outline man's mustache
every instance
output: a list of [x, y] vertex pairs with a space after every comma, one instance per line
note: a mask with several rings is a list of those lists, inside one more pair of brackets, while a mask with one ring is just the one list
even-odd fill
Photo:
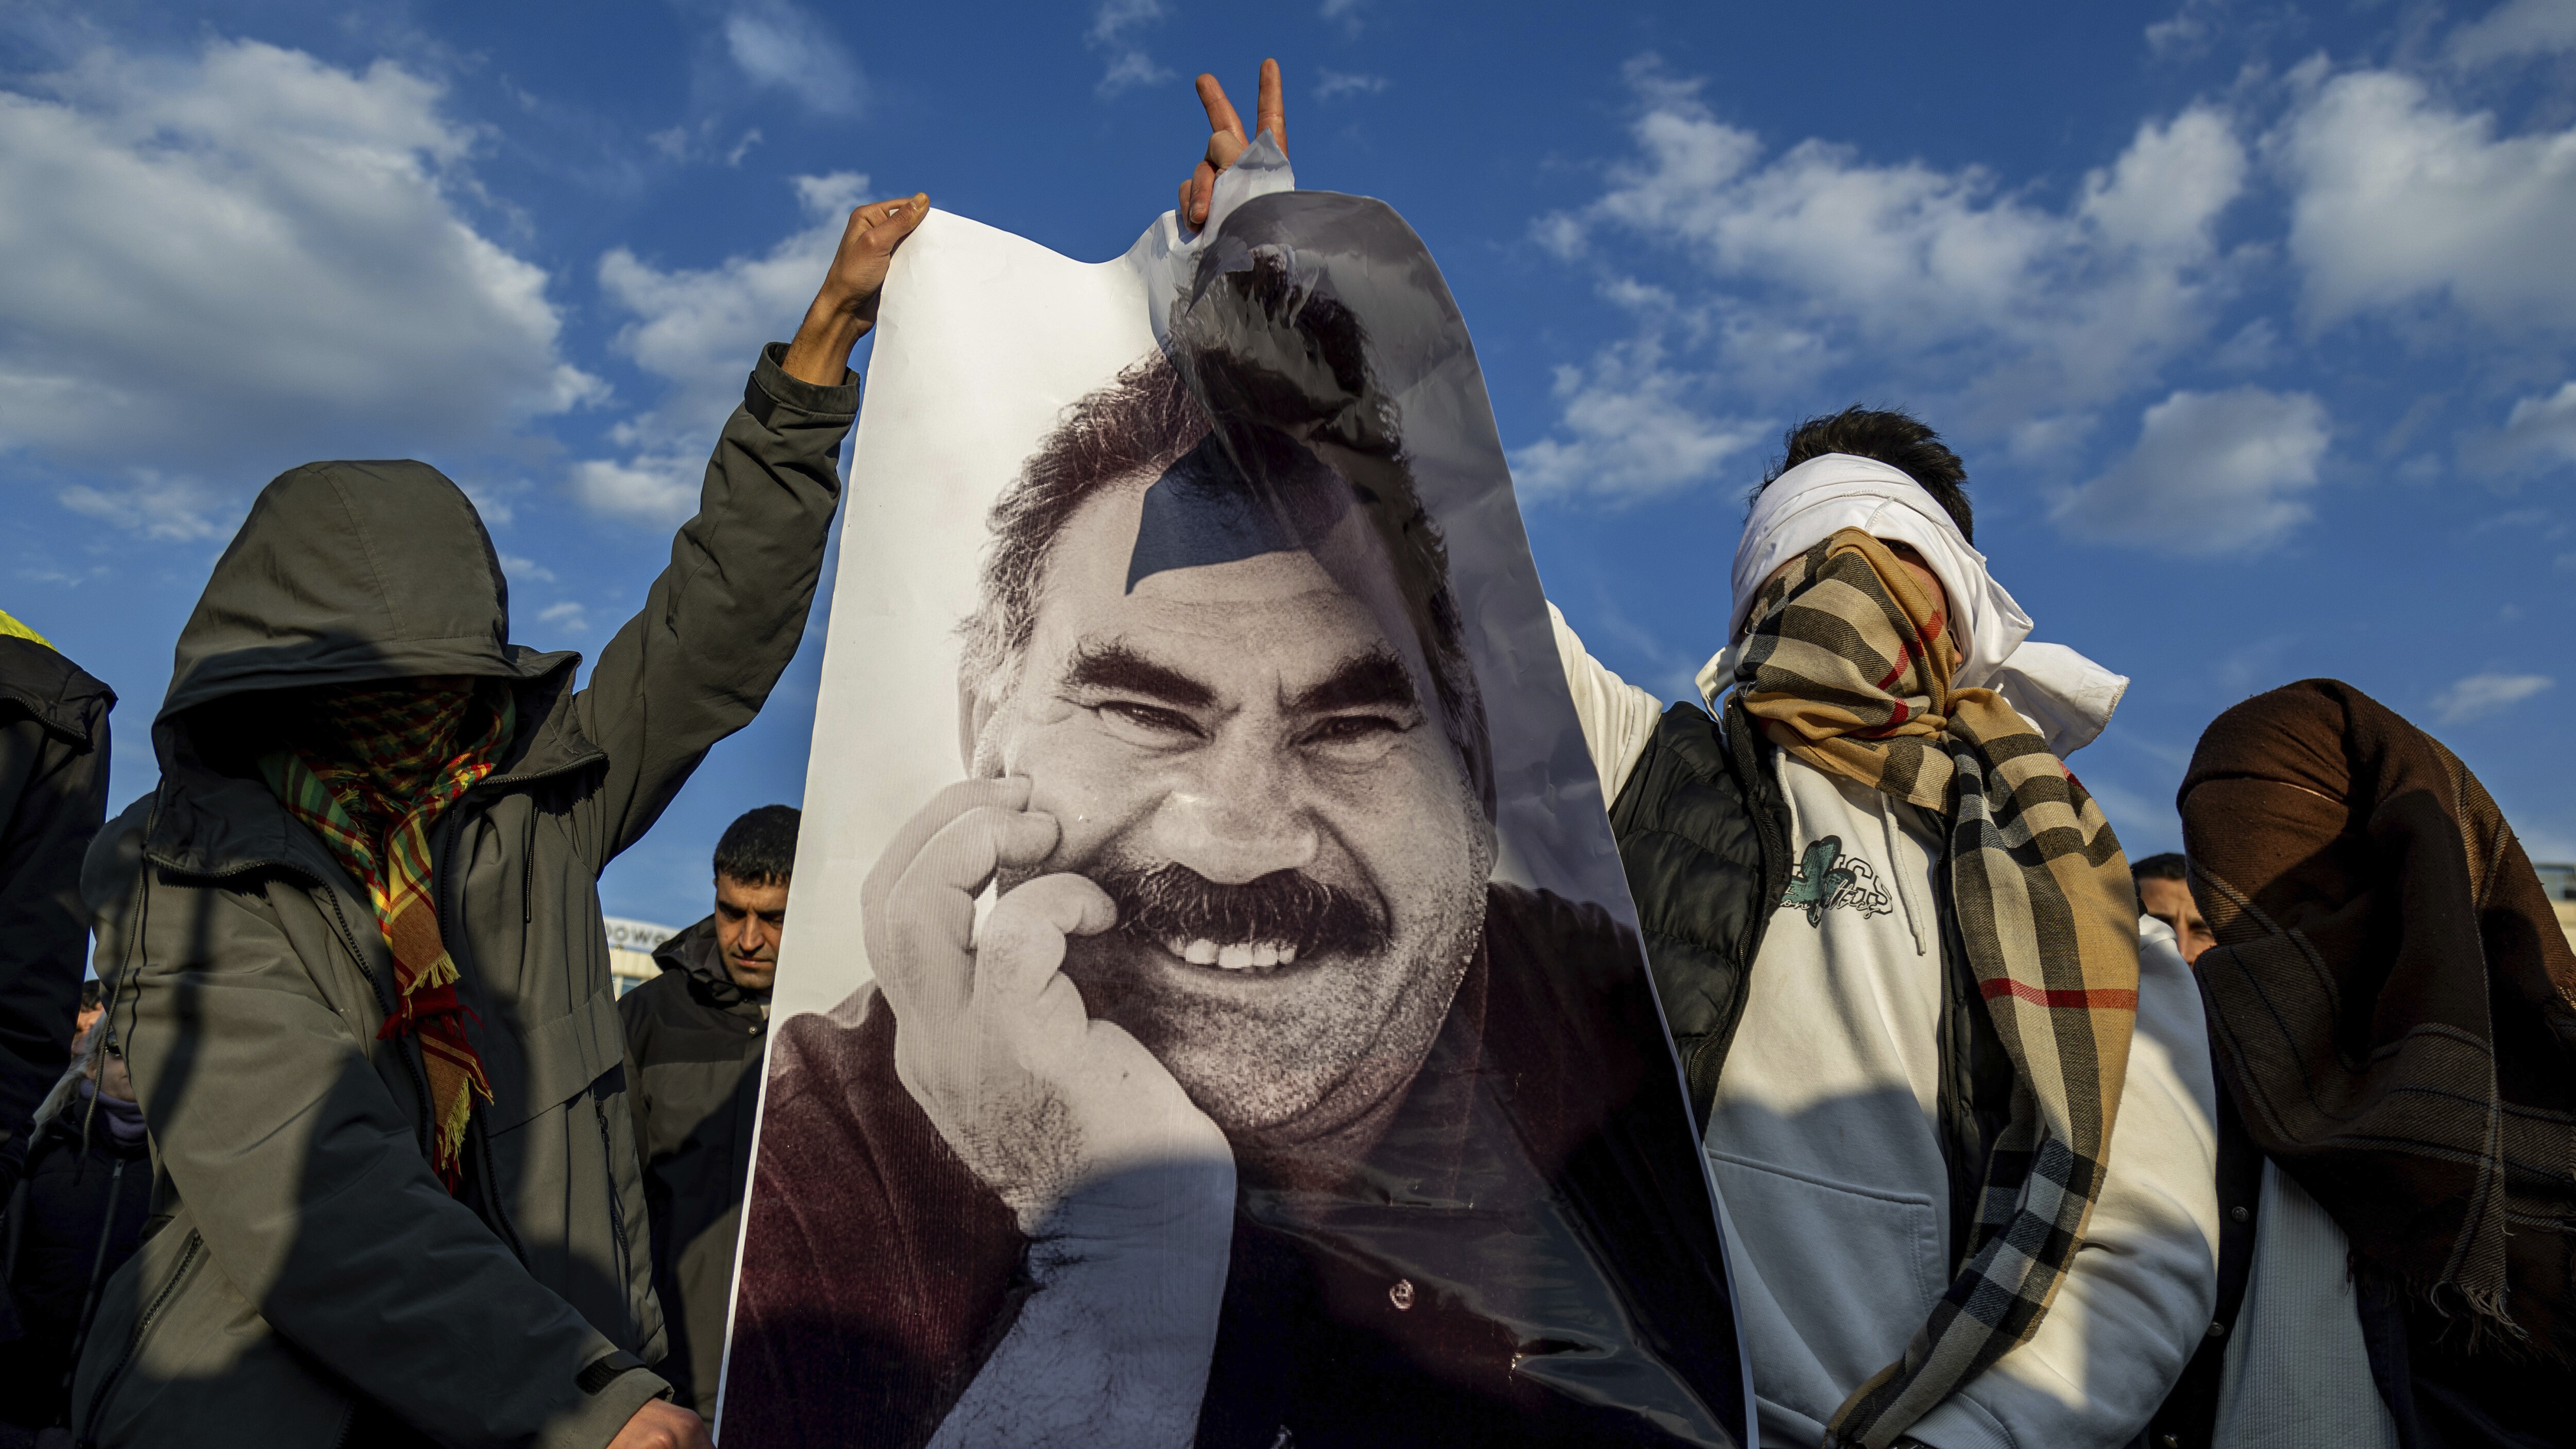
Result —
[[1269, 943], [1292, 948], [1300, 958], [1325, 951], [1361, 956], [1383, 952], [1392, 942], [1384, 917], [1373, 902], [1292, 869], [1277, 871], [1238, 885], [1214, 882], [1185, 866], [1170, 862], [1149, 868], [1125, 862], [1107, 862], [1089, 874], [1117, 907], [1121, 932], [1150, 943], [1203, 940], [1219, 944]]

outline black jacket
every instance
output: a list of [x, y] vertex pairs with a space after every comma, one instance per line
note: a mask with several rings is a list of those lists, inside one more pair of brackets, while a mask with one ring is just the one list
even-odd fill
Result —
[[0, 1195], [16, 1177], [28, 1149], [20, 1129], [65, 1070], [85, 961], [89, 921], [78, 887], [83, 858], [104, 817], [109, 781], [109, 712], [116, 698], [108, 687], [44, 644], [13, 635], [0, 637]]
[[[1695, 1119], [1703, 1128], [1748, 995], [1752, 967], [1795, 864], [1786, 800], [1778, 782], [1776, 751], [1730, 695], [1723, 724], [1693, 703], [1676, 703], [1666, 711], [1610, 811], [1656, 986], [1686, 1079]], [[1990, 1147], [2008, 1119], [2013, 1085], [2012, 1066], [1985, 1008], [1957, 930], [1945, 867], [1932, 872], [1940, 921], [1944, 987], [1940, 1023], [1939, 1116], [1951, 1198], [1950, 1258], [1954, 1268], [1964, 1256]]]
[[130, 1105], [95, 1102], [85, 1092], [33, 1133], [25, 1177], [10, 1198], [0, 1263], [24, 1326], [24, 1335], [0, 1355], [0, 1419], [34, 1429], [65, 1421], [70, 1400], [66, 1378], [78, 1338], [105, 1282], [136, 1250], [149, 1211], [151, 1190], [148, 1141], [139, 1134], [139, 1115], [131, 1142], [120, 1143], [110, 1129], [109, 1115]]
[[644, 1181], [650, 1217], [653, 1278], [669, 1337], [669, 1350], [657, 1370], [674, 1385], [678, 1399], [712, 1419], [716, 1399], [742, 1197], [748, 1172], [766, 1031], [767, 992], [746, 992], [724, 970], [712, 915], [663, 943], [653, 954], [662, 974], [627, 993], [617, 1002], [626, 1035], [636, 1139], [644, 1154]]

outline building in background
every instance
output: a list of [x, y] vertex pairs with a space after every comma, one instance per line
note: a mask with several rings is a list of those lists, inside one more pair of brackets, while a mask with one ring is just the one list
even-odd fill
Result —
[[2538, 863], [2535, 868], [2556, 911], [2559, 924], [2567, 936], [2572, 947], [2576, 947], [2576, 864], [2556, 863]]
[[677, 928], [625, 918], [607, 917], [604, 921], [611, 958], [611, 967], [616, 994], [621, 997], [628, 991], [659, 973], [650, 953], [663, 942], [677, 934]]

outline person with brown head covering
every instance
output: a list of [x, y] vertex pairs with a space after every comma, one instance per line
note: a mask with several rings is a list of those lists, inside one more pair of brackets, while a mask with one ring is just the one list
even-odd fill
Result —
[[[2484, 787], [2449, 749], [2358, 690], [2334, 680], [2308, 680], [2257, 697], [2223, 714], [2202, 737], [2180, 794], [2192, 891], [2218, 942], [2197, 963], [2218, 1069], [2246, 1131], [2297, 1194], [2266, 1192], [2265, 1208], [2313, 1199], [2348, 1244], [2356, 1314], [2369, 1366], [2401, 1447], [2565, 1444], [2576, 1337], [2576, 962], [2523, 848]], [[2257, 1246], [2256, 1292], [2273, 1238]]]

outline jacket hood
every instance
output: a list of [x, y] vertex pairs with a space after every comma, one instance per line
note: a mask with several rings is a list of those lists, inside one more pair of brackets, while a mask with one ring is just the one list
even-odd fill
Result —
[[314, 462], [282, 474], [264, 489], [217, 564], [177, 643], [170, 689], [155, 723], [231, 693], [422, 675], [474, 675], [526, 680], [563, 663], [510, 646], [506, 581], [480, 517], [463, 491], [436, 469], [414, 460]]
[[79, 748], [92, 746], [96, 724], [115, 703], [114, 691], [43, 642], [23, 635], [0, 635], [0, 701], [13, 701], [43, 728]]
[[714, 915], [710, 915], [659, 944], [651, 955], [662, 972], [680, 972], [691, 978], [693, 991], [720, 1007], [767, 999], [769, 992], [750, 992], [735, 982], [723, 964]]

